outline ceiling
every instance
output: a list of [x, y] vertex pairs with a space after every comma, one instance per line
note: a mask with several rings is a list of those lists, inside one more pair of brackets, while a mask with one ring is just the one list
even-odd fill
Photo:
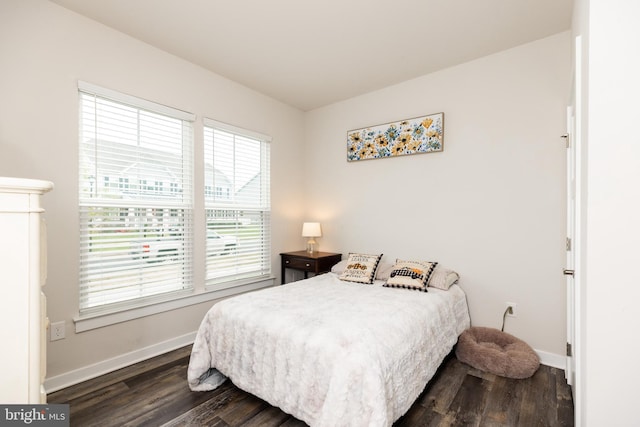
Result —
[[573, 0], [49, 0], [60, 5], [304, 111], [310, 110], [474, 59], [570, 29]]

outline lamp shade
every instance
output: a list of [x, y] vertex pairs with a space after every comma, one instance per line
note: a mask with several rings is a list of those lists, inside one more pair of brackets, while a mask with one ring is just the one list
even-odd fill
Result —
[[318, 237], [322, 236], [320, 223], [316, 222], [305, 222], [304, 224], [303, 222], [302, 235], [304, 237]]

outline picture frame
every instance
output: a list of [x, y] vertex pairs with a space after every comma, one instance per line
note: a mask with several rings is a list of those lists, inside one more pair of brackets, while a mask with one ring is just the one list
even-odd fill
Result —
[[347, 131], [347, 162], [363, 160], [403, 156], [417, 154], [439, 152], [443, 151], [444, 137], [444, 112], [432, 114], [394, 122]]

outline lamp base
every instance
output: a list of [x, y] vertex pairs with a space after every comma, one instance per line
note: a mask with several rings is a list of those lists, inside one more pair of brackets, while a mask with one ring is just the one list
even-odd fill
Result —
[[312, 254], [318, 252], [318, 245], [314, 238], [309, 238], [307, 242], [307, 244], [306, 251], [310, 254]]

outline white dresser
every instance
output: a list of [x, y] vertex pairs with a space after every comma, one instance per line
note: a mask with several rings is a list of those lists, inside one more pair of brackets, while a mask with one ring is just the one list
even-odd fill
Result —
[[48, 320], [46, 316], [46, 299], [41, 290], [46, 278], [46, 234], [41, 203], [41, 196], [53, 188], [53, 184], [47, 181], [0, 177], [0, 342], [3, 347], [0, 351], [0, 404], [29, 404], [46, 403], [46, 395], [43, 385], [46, 372], [46, 332]]

